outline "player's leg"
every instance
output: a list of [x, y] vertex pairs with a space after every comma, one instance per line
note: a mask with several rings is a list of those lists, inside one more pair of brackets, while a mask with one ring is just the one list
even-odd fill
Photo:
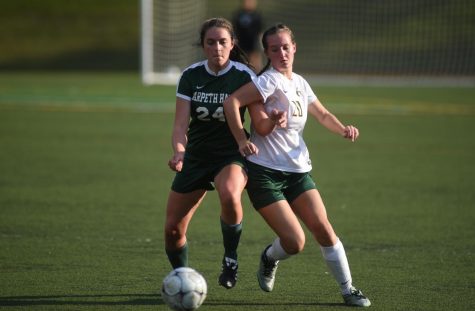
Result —
[[323, 201], [317, 189], [311, 189], [302, 193], [290, 203], [296, 215], [302, 220], [319, 244], [324, 247], [334, 246], [337, 243], [338, 239], [331, 224], [328, 219], [326, 210]]
[[326, 210], [322, 199], [317, 189], [311, 189], [299, 195], [291, 204], [294, 211], [307, 227], [320, 245], [323, 256], [330, 271], [339, 285], [345, 302], [350, 305], [365, 306], [369, 306], [370, 302], [360, 291], [353, 287], [351, 274], [345, 250], [341, 242], [336, 235], [331, 224], [328, 219]]
[[[303, 250], [305, 243], [305, 235], [298, 219], [287, 201], [281, 200], [271, 204], [262, 208], [258, 209], [258, 211], [272, 230], [276, 233], [280, 240], [280, 245], [287, 254], [291, 255], [299, 253]], [[272, 258], [275, 260], [279, 260], [284, 258]]]
[[298, 253], [303, 250], [305, 243], [305, 234], [297, 218], [288, 204], [286, 200], [281, 200], [259, 209], [258, 211], [273, 231], [277, 234], [278, 238], [262, 252], [260, 262], [259, 270], [257, 276], [261, 289], [268, 292], [273, 290], [277, 268], [279, 261], [286, 259], [292, 255]]
[[257, 275], [260, 287], [265, 291], [272, 291], [274, 283], [277, 266], [279, 261], [287, 258], [291, 255], [299, 252], [303, 249], [305, 242], [305, 235], [301, 226], [297, 218], [289, 205], [283, 192], [287, 184], [289, 175], [280, 171], [274, 170], [251, 162], [247, 162], [249, 179], [247, 185], [247, 191], [249, 198], [253, 205], [276, 234], [278, 238], [270, 245], [265, 248], [261, 255], [259, 268]]
[[224, 167], [217, 175], [214, 180], [216, 189], [218, 193], [221, 205], [221, 210], [220, 221], [223, 237], [224, 253], [222, 265], [222, 272], [218, 280], [219, 284], [228, 289], [234, 287], [237, 281], [238, 257], [237, 250], [239, 243], [242, 230], [242, 221], [243, 215], [241, 199], [242, 193], [247, 181], [247, 176], [244, 170], [240, 165], [235, 164], [231, 164]]
[[221, 205], [221, 218], [225, 224], [233, 225], [241, 223], [243, 216], [241, 200], [242, 193], [247, 181], [247, 176], [244, 168], [236, 164], [231, 164], [224, 167], [216, 176], [214, 180], [215, 186], [218, 193]]
[[186, 234], [189, 223], [194, 213], [203, 199], [206, 193], [207, 192], [203, 189], [185, 193], [179, 193], [174, 191], [170, 191], [168, 199], [164, 232], [165, 238], [165, 249], [170, 262], [173, 268], [187, 266], [188, 262], [188, 252]]

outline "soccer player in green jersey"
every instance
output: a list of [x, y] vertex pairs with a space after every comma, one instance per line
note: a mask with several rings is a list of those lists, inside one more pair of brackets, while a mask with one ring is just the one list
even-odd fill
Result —
[[[168, 164], [171, 169], [177, 172], [172, 184], [167, 205], [165, 229], [165, 248], [170, 262], [173, 268], [188, 266], [188, 248], [186, 234], [189, 223], [194, 213], [204, 198], [207, 192], [216, 188], [221, 204], [220, 222], [223, 236], [224, 254], [222, 261], [222, 272], [218, 279], [219, 284], [228, 289], [235, 286], [237, 279], [237, 250], [242, 229], [242, 214], [241, 195], [247, 181], [245, 162], [231, 133], [225, 119], [222, 105], [226, 97], [243, 85], [251, 81], [256, 75], [248, 65], [247, 59], [235, 42], [235, 37], [231, 22], [222, 18], [214, 18], [204, 22], [200, 34], [200, 44], [206, 57], [203, 61], [193, 64], [184, 70], [178, 84], [176, 96], [176, 111], [172, 137], [173, 155]], [[254, 110], [250, 105], [249, 110], [262, 117], [261, 124], [272, 130], [275, 122], [268, 118], [261, 105], [256, 105]], [[245, 107], [240, 112], [241, 123], [244, 121]]]
[[[322, 105], [305, 79], [301, 76], [293, 72], [293, 63], [296, 50], [296, 45], [292, 31], [284, 24], [277, 24], [263, 33], [262, 43], [269, 62], [260, 75], [227, 98], [224, 104], [224, 108], [228, 123], [243, 155], [247, 156], [248, 164], [248, 178], [247, 191], [252, 204], [276, 234], [277, 238], [262, 251], [257, 277], [261, 289], [268, 292], [273, 290], [278, 262], [302, 251], [305, 243], [305, 234], [298, 219], [304, 223], [320, 246], [321, 251], [331, 273], [340, 287], [344, 302], [348, 305], [367, 307], [371, 305], [370, 300], [359, 290], [354, 287], [345, 250], [328, 219], [325, 206], [310, 173], [312, 167], [307, 147], [303, 139], [303, 132], [308, 116], [312, 117], [329, 130], [351, 141], [357, 140], [359, 133], [358, 129], [351, 125], [344, 125]], [[251, 139], [244, 134], [237, 112], [244, 107], [255, 102], [262, 102], [266, 110], [276, 109], [287, 112], [286, 125], [279, 124], [276, 130], [264, 135], [257, 129], [251, 128]], [[251, 114], [251, 125], [255, 124]]]

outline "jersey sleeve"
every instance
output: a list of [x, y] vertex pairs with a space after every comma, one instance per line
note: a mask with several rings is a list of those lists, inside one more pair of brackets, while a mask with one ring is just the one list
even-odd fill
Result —
[[187, 71], [183, 72], [179, 80], [177, 87], [176, 96], [186, 100], [191, 101], [192, 95], [193, 95], [193, 91], [192, 84], [186, 73], [186, 72]]
[[275, 91], [277, 86], [277, 83], [275, 79], [271, 74], [265, 73], [261, 75], [252, 80], [261, 95], [263, 99], [263, 101], [266, 101], [268, 97], [272, 95]]
[[303, 79], [305, 91], [305, 93], [307, 96], [307, 102], [310, 103], [315, 102], [313, 101], [317, 100], [317, 97], [312, 89], [308, 83], [305, 79]]

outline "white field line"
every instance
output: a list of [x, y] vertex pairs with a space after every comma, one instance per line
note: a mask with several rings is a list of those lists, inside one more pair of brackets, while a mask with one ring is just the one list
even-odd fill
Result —
[[[148, 99], [126, 98], [99, 97], [83, 99], [79, 98], [73, 100], [69, 97], [31, 96], [4, 96], [0, 95], [0, 109], [11, 109], [19, 107], [41, 111], [87, 112], [123, 112], [146, 113], [174, 113], [176, 104], [159, 100], [155, 101], [151, 101]], [[395, 104], [385, 101], [385, 102], [368, 104], [362, 103], [332, 102], [323, 103], [329, 110], [336, 114], [380, 115], [408, 115], [417, 114], [440, 115], [475, 115], [475, 105], [466, 105], [451, 103], [407, 102], [400, 104]]]
[[467, 105], [454, 104], [450, 103], [444, 104], [438, 103], [436, 104], [424, 102], [410, 102], [412, 103], [398, 104], [393, 104], [389, 103], [379, 104], [375, 103], [371, 104], [357, 103], [332, 103], [326, 105], [329, 110], [335, 113], [367, 115], [412, 115], [416, 114], [439, 115], [475, 115], [475, 105], [471, 106]]

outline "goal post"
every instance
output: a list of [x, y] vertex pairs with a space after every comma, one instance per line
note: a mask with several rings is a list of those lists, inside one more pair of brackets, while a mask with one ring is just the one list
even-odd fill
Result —
[[141, 64], [142, 82], [145, 84], [153, 84], [153, 67], [154, 63], [153, 52], [153, 29], [152, 25], [153, 17], [153, 0], [141, 0], [140, 4], [141, 38]]
[[198, 60], [201, 56], [201, 51], [197, 46], [199, 33], [199, 28], [205, 17], [205, 0], [180, 0], [176, 1], [162, 0], [140, 0], [141, 24], [141, 73], [143, 83], [148, 85], [153, 84], [176, 84], [181, 72], [185, 67]]

